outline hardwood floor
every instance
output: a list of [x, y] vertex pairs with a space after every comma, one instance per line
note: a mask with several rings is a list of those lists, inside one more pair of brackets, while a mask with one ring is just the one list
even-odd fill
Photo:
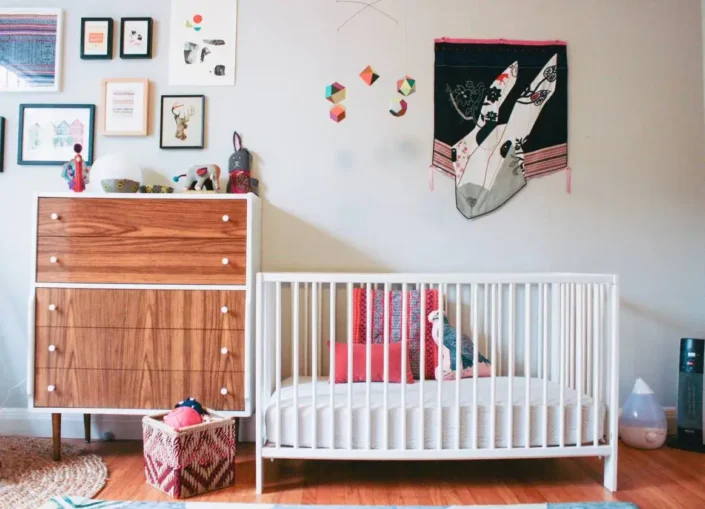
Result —
[[[636, 503], [640, 509], [702, 509], [705, 505], [705, 455], [666, 448], [654, 451], [643, 451], [621, 446], [619, 459], [620, 491], [613, 495], [602, 488], [602, 465], [599, 459], [508, 460], [457, 462], [325, 462], [276, 461], [265, 465], [266, 485], [265, 494], [258, 498], [254, 492], [254, 444], [240, 444], [237, 453], [235, 487], [210, 493], [188, 500], [304, 504], [434, 505], [527, 503], [618, 500]], [[86, 447], [105, 458], [109, 471], [109, 481], [97, 498], [109, 500], [135, 500], [146, 501], [171, 500], [167, 496], [147, 486], [144, 481], [141, 442], [94, 443]]]

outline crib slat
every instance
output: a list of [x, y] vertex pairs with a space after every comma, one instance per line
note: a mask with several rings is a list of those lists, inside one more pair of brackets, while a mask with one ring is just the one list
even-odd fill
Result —
[[[488, 321], [489, 315], [489, 292], [488, 285], [486, 282], [483, 286], [483, 297], [484, 301], [483, 314], [483, 329], [484, 347], [482, 351], [487, 352], [490, 350], [489, 326]], [[492, 366], [494, 366], [495, 360], [493, 357], [490, 361]]]
[[583, 308], [584, 303], [583, 294], [583, 284], [578, 284], [576, 290], [576, 335], [577, 339], [576, 350], [576, 379], [577, 405], [576, 409], [577, 413], [577, 430], [576, 447], [580, 447], [582, 443], [582, 401], [583, 379], [583, 328], [583, 319], [584, 315]]
[[575, 389], [575, 324], [575, 284], [571, 283], [569, 286], [570, 291], [569, 300], [569, 371], [569, 384], [570, 388]]
[[[601, 284], [596, 287], [595, 305], [596, 307], [596, 319], [595, 330], [597, 354], [597, 368], [607, 372], [601, 365], [603, 358], [603, 352], [606, 355], [604, 347], [605, 339], [603, 332], [604, 330], [604, 288]], [[596, 380], [597, 392], [595, 400], [596, 410], [595, 414], [597, 418], [601, 410], [601, 401], [604, 394], [606, 402], [609, 398], [603, 392], [602, 377], [598, 377], [598, 380]], [[595, 423], [594, 428], [598, 428], [600, 423]], [[595, 436], [594, 440], [598, 441], [599, 437]], [[609, 362], [608, 358], [605, 358], [605, 363]], [[594, 430], [596, 436], [598, 432]]]
[[348, 449], [353, 450], [353, 416], [352, 411], [353, 389], [353, 284], [348, 282], [347, 289], [347, 346], [348, 356], [347, 360], [348, 384], [347, 383], [348, 395], [347, 408], [348, 425], [347, 429], [348, 433]]
[[515, 284], [509, 284], [509, 307], [508, 312], [509, 340], [508, 381], [507, 412], [507, 448], [513, 448], [513, 433], [514, 429], [513, 414], [514, 414], [513, 389], [515, 365], [515, 328], [516, 324], [515, 307]]
[[419, 380], [420, 384], [419, 391], [419, 410], [420, 414], [419, 421], [419, 449], [425, 450], [425, 409], [424, 390], [426, 374], [425, 370], [426, 330], [426, 326], [428, 318], [428, 312], [426, 308], [426, 285], [421, 283], [420, 288], [420, 338], [421, 342], [420, 353], [420, 371]]
[[600, 354], [599, 325], [599, 305], [597, 301], [599, 293], [595, 285], [591, 285], [591, 297], [592, 313], [590, 316], [590, 321], [592, 328], [589, 333], [592, 337], [592, 341], [594, 361], [593, 366], [594, 371], [593, 380], [593, 446], [599, 445], [599, 429], [598, 422], [600, 406], [599, 378], [600, 368]]
[[407, 293], [408, 287], [405, 282], [402, 286], [402, 342], [401, 365], [401, 383], [402, 387], [401, 398], [401, 421], [400, 425], [401, 431], [402, 449], [407, 450], [406, 419], [406, 399], [407, 369], [407, 340], [408, 297]]
[[491, 309], [491, 360], [492, 364], [491, 369], [491, 384], [490, 421], [490, 449], [495, 449], [496, 443], [496, 380], [498, 368], [496, 361], [497, 357], [497, 350], [496, 346], [497, 340], [497, 289], [495, 284], [491, 284], [491, 300], [492, 304]]
[[335, 357], [336, 339], [336, 291], [337, 285], [332, 281], [329, 286], [330, 290], [329, 301], [329, 340], [330, 346], [329, 361], [330, 365], [329, 370], [330, 399], [329, 403], [330, 411], [330, 419], [329, 423], [330, 429], [330, 449], [335, 449], [335, 383], [336, 361]]
[[456, 284], [456, 334], [455, 365], [456, 369], [455, 400], [455, 448], [460, 450], [460, 384], [463, 366], [461, 357], [462, 343], [462, 332], [461, 303], [462, 299], [461, 292], [461, 284]]
[[308, 376], [309, 372], [309, 357], [308, 340], [309, 324], [308, 322], [309, 318], [308, 314], [309, 304], [309, 288], [308, 283], [304, 283], [304, 342], [303, 346], [304, 348], [304, 376]]
[[372, 437], [371, 414], [371, 345], [372, 341], [371, 328], [371, 321], [372, 303], [373, 297], [371, 284], [367, 282], [366, 289], [367, 296], [366, 303], [366, 387], [366, 399], [367, 431], [367, 439], [368, 449], [372, 449]]
[[477, 450], [478, 446], [478, 382], [479, 357], [478, 320], [478, 288], [477, 284], [472, 284], [471, 289], [471, 306], [472, 314], [471, 333], [470, 340], [474, 342], [473, 347], [473, 398], [472, 421], [472, 448]]
[[444, 321], [445, 317], [444, 310], [444, 300], [445, 294], [443, 290], [443, 285], [439, 283], [438, 288], [439, 295], [438, 300], [439, 304], [438, 337], [436, 341], [438, 345], [438, 367], [436, 371], [437, 375], [437, 431], [436, 435], [437, 445], [437, 449], [441, 450], [443, 448], [442, 439], [442, 396], [443, 374], [443, 337], [445, 332]]
[[586, 373], [587, 377], [586, 382], [586, 391], [588, 395], [594, 398], [593, 383], [592, 385], [593, 376], [594, 354], [592, 329], [593, 331], [593, 297], [593, 285], [587, 283], [586, 288], [586, 331], [585, 335], [586, 341]]
[[545, 283], [543, 286], [542, 300], [543, 304], [542, 314], [543, 318], [543, 364], [543, 410], [544, 436], [543, 447], [548, 447], [548, 338], [549, 340], [548, 331], [549, 327], [548, 314], [549, 290], [549, 286]]
[[528, 448], [531, 446], [531, 435], [530, 431], [531, 417], [531, 404], [530, 400], [531, 380], [531, 357], [530, 353], [531, 325], [531, 284], [525, 284], [525, 306], [524, 363], [525, 393], [525, 401], [524, 408], [525, 412], [524, 417], [525, 447]]
[[389, 414], [389, 399], [388, 395], [389, 375], [389, 360], [390, 308], [389, 304], [390, 290], [389, 284], [385, 282], [384, 287], [384, 373], [384, 383], [383, 406], [383, 425], [384, 429], [383, 442], [384, 451], [389, 449], [389, 428], [388, 424]]
[[565, 447], [565, 395], [566, 373], [566, 361], [565, 357], [566, 347], [567, 325], [568, 321], [567, 316], [567, 299], [568, 291], [565, 284], [560, 284], [560, 307], [561, 311], [560, 328], [560, 375], [559, 398], [560, 402], [559, 407], [560, 420], [559, 421], [559, 447]]
[[282, 437], [281, 432], [281, 421], [282, 417], [281, 410], [281, 358], [282, 340], [281, 336], [282, 324], [281, 295], [281, 282], [277, 282], [275, 287], [276, 327], [275, 333], [276, 339], [276, 359], [275, 363], [276, 379], [276, 390], [277, 394], [276, 405], [276, 435], [277, 439], [276, 448], [280, 449]]
[[295, 283], [293, 287], [292, 306], [292, 312], [293, 322], [292, 327], [293, 339], [292, 344], [293, 350], [293, 354], [292, 358], [293, 362], [294, 394], [294, 448], [299, 448], [299, 391], [298, 387], [299, 381], [299, 316], [300, 309], [299, 304], [299, 298], [300, 290], [299, 283]]
[[317, 395], [318, 345], [318, 308], [317, 304], [318, 296], [318, 284], [312, 283], [311, 297], [312, 301], [311, 308], [312, 317], [311, 318], [311, 344], [312, 358], [311, 362], [312, 370], [312, 412], [313, 410], [311, 433], [312, 431], [312, 449], [316, 449], [317, 445], [318, 429], [317, 430], [318, 418]]
[[497, 284], [497, 312], [498, 316], [497, 331], [497, 347], [498, 369], [498, 376], [502, 376], [504, 372], [503, 367], [503, 325], [504, 321], [503, 304], [503, 284]]

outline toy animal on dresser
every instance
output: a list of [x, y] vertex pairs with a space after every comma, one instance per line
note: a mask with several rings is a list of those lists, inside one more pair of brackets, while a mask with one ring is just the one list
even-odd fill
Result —
[[242, 147], [242, 143], [240, 135], [234, 131], [233, 141], [235, 152], [230, 156], [229, 163], [229, 177], [227, 187], [227, 192], [233, 194], [245, 194], [252, 191], [251, 166], [252, 157], [250, 151]]
[[[443, 365], [436, 368], [436, 379], [441, 380], [454, 379], [456, 376], [456, 346], [457, 332], [455, 328], [450, 325], [447, 316], [443, 315], [443, 323], [441, 323], [439, 310], [435, 310], [428, 315], [428, 319], [432, 326], [432, 336], [434, 340], [439, 347], [444, 349], [443, 356]], [[462, 367], [461, 377], [465, 378], [473, 376], [473, 358], [475, 345], [471, 338], [464, 334], [461, 334], [461, 359]], [[478, 376], [489, 376], [490, 361], [478, 352]]]
[[183, 189], [185, 191], [197, 191], [208, 190], [220, 192], [220, 182], [221, 170], [218, 165], [211, 164], [209, 165], [202, 165], [192, 166], [187, 173], [173, 177], [173, 181], [178, 183], [180, 179], [185, 178], [186, 184]]

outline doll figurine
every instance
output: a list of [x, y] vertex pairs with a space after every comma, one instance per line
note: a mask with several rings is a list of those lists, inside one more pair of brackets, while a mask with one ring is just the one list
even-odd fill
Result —
[[74, 144], [74, 151], [76, 155], [73, 159], [65, 164], [62, 171], [62, 178], [68, 182], [69, 189], [75, 192], [83, 192], [86, 188], [85, 186], [89, 181], [90, 166], [85, 164], [81, 155], [83, 146], [79, 144]]

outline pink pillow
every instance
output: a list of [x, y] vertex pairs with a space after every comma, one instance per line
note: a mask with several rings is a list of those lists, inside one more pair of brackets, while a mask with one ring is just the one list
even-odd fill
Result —
[[[335, 343], [335, 383], [348, 383], [348, 343]], [[389, 383], [402, 383], [402, 343], [389, 343]], [[353, 344], [353, 382], [366, 382], [366, 344]], [[384, 344], [371, 344], [371, 382], [384, 382]], [[407, 384], [413, 384], [414, 380], [407, 352], [406, 374]]]

